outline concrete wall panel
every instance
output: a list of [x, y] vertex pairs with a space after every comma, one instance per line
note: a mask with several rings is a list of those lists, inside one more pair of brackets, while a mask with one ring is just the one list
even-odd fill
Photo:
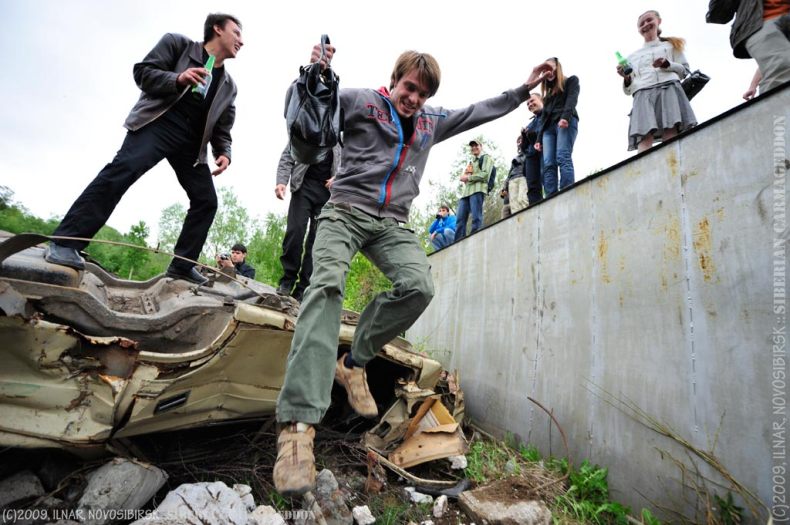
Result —
[[719, 118], [676, 141], [637, 158], [482, 231], [430, 257], [437, 292], [433, 302], [407, 335], [460, 374], [470, 415], [488, 429], [534, 443], [543, 453], [564, 454], [556, 428], [551, 430], [546, 415], [526, 399], [530, 395], [554, 411], [569, 437], [571, 457], [610, 466], [610, 486], [615, 496], [636, 509], [657, 504], [694, 516], [697, 498], [673, 457], [721, 482], [721, 477], [675, 442], [632, 419], [620, 408], [628, 401], [701, 450], [712, 451], [733, 476], [768, 504], [771, 492], [771, 358], [773, 242], [774, 166], [781, 141], [787, 158], [787, 130], [776, 123], [790, 122], [790, 88]]

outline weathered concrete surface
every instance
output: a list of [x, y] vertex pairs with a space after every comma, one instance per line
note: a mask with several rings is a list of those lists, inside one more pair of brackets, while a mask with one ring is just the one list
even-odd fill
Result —
[[[772, 341], [772, 329], [783, 329], [786, 314], [772, 310], [785, 302], [784, 266], [788, 233], [784, 216], [790, 87], [704, 126], [674, 142], [582, 183], [569, 191], [484, 230], [430, 257], [437, 295], [407, 336], [422, 345], [450, 369], [458, 368], [469, 414], [492, 432], [512, 432], [547, 453], [565, 455], [557, 430], [550, 428], [548, 417], [526, 398], [531, 396], [553, 410], [569, 437], [571, 457], [578, 463], [583, 457], [610, 468], [611, 495], [637, 509], [657, 504], [692, 515], [696, 498], [673, 458], [692, 466], [688, 455], [677, 443], [639, 423], [621, 409], [628, 400], [701, 450], [712, 451], [732, 475], [768, 506], [772, 490], [772, 424], [785, 422], [786, 413], [772, 414], [773, 405], [786, 405], [786, 383], [776, 379], [777, 362], [785, 374], [787, 369], [784, 340]], [[697, 456], [691, 456], [704, 474], [721, 481]]]

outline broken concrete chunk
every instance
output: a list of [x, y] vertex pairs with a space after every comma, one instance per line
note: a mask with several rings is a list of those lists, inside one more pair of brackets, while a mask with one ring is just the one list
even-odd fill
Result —
[[416, 491], [414, 487], [406, 487], [405, 490], [408, 496], [413, 503], [421, 504], [422, 503], [433, 504], [433, 497]]
[[447, 496], [441, 494], [436, 500], [434, 504], [432, 513], [435, 518], [440, 518], [444, 516], [448, 509], [449, 505]]
[[487, 523], [491, 525], [550, 525], [552, 521], [552, 515], [544, 502], [535, 500], [527, 501], [508, 502], [486, 498], [484, 494], [479, 493], [486, 488], [465, 492], [459, 497], [459, 505], [466, 514], [478, 523]]
[[504, 467], [504, 470], [507, 475], [511, 475], [515, 474], [518, 470], [518, 466], [517, 463], [514, 458], [510, 458], [506, 463]]
[[131, 525], [171, 525], [175, 523], [200, 523], [204, 525], [248, 525], [248, 513], [245, 504], [237, 493], [222, 482], [202, 482], [191, 484], [183, 484], [169, 493], [151, 515], [135, 522]]
[[239, 496], [244, 504], [248, 512], [253, 512], [256, 507], [254, 499], [252, 495], [252, 491], [251, 487], [245, 484], [234, 484], [232, 488]]
[[339, 489], [339, 485], [333, 473], [328, 469], [323, 469], [316, 475], [316, 487], [315, 491], [317, 496], [329, 497], [337, 490]]
[[351, 510], [346, 502], [347, 494], [339, 488], [339, 485], [333, 473], [328, 469], [324, 469], [316, 476], [316, 489], [314, 495], [316, 501], [327, 524], [328, 525], [353, 525], [353, 518]]
[[284, 519], [273, 507], [269, 506], [261, 505], [254, 509], [248, 517], [247, 525], [287, 525]]
[[87, 525], [102, 525], [111, 521], [111, 513], [103, 513], [98, 511], [105, 509], [122, 510], [133, 510], [140, 509], [162, 486], [167, 478], [167, 474], [162, 470], [154, 466], [122, 458], [115, 458], [97, 469], [89, 476], [88, 483], [78, 504], [78, 512], [91, 517], [83, 521]]
[[451, 456], [447, 458], [451, 463], [451, 468], [456, 470], [468, 468], [468, 463], [467, 459], [465, 455], [459, 455], [457, 456]]
[[43, 487], [38, 477], [30, 471], [21, 471], [1, 481], [0, 482], [0, 508], [5, 508], [11, 503], [30, 498], [42, 496], [45, 493]]
[[368, 506], [357, 506], [352, 509], [352, 514], [355, 522], [359, 525], [373, 525], [376, 521], [371, 512]]

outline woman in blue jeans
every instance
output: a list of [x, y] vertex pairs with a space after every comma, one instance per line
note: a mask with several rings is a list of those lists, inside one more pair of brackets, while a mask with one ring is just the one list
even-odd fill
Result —
[[543, 96], [543, 110], [541, 114], [541, 127], [539, 142], [534, 148], [543, 153], [543, 168], [544, 192], [547, 197], [558, 191], [558, 172], [560, 190], [574, 183], [574, 169], [572, 157], [574, 143], [577, 135], [579, 118], [576, 109], [579, 93], [579, 79], [575, 76], [566, 77], [558, 59], [554, 57], [544, 62], [552, 67], [552, 71], [547, 74], [541, 84], [541, 92]]

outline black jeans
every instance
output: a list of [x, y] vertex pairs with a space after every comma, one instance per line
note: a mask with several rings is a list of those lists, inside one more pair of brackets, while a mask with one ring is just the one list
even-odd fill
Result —
[[279, 284], [291, 289], [296, 284], [294, 295], [301, 295], [309, 284], [313, 268], [312, 259], [312, 249], [315, 238], [317, 224], [316, 220], [322, 208], [329, 198], [330, 194], [323, 182], [315, 179], [306, 178], [299, 189], [292, 194], [287, 219], [287, 225], [282, 247], [283, 251], [280, 261], [284, 272]]
[[543, 198], [542, 154], [538, 154], [536, 155], [526, 157], [526, 164], [525, 168], [526, 174], [528, 193], [528, 199], [529, 205], [533, 205], [542, 200]]
[[[122, 197], [132, 184], [163, 159], [167, 159], [174, 170], [180, 184], [185, 190], [190, 201], [189, 209], [174, 249], [175, 254], [195, 260], [199, 257], [217, 209], [217, 198], [211, 173], [206, 164], [194, 165], [198, 155], [199, 142], [186, 121], [167, 113], [156, 121], [134, 132], [128, 132], [122, 145], [112, 162], [106, 165], [72, 205], [53, 235], [92, 238], [106, 222]], [[58, 244], [81, 250], [89, 243], [81, 241], [57, 241]], [[173, 265], [189, 270], [191, 264], [174, 258]]]

